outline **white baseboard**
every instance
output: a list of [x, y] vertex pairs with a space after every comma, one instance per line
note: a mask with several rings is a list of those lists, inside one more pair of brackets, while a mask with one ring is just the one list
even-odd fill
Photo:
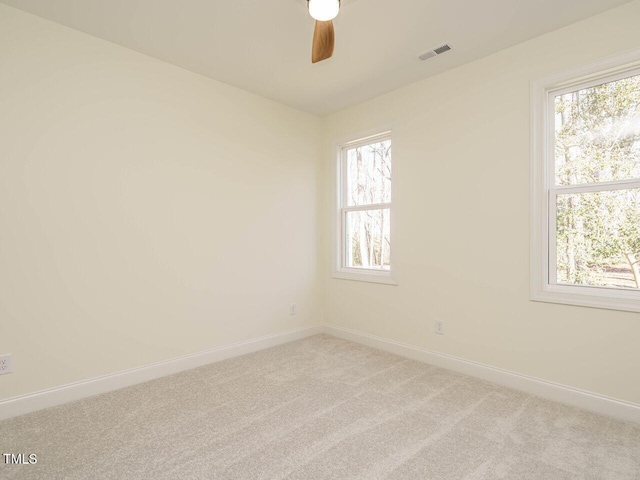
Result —
[[426, 363], [461, 373], [551, 400], [574, 406], [586, 410], [631, 422], [640, 423], [640, 404], [631, 403], [590, 392], [516, 373], [422, 348], [394, 341], [353, 330], [334, 326], [324, 325], [324, 332], [343, 339], [375, 348]]
[[310, 326], [261, 337], [112, 374], [106, 375], [0, 401], [0, 420], [9, 418], [93, 396], [230, 358], [254, 352], [320, 333], [324, 333], [433, 365], [461, 373], [545, 398], [574, 406], [597, 413], [640, 424], [640, 405], [566, 386], [414, 346], [394, 341], [357, 331], [334, 326], [317, 324]]
[[323, 325], [318, 324], [240, 342], [148, 365], [69, 384], [7, 399], [0, 401], [0, 420], [9, 418], [47, 408], [78, 400], [129, 386], [234, 357], [254, 352], [324, 332]]

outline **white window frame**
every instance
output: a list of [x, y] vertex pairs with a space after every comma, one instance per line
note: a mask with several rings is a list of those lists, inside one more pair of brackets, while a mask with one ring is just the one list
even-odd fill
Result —
[[[333, 142], [333, 162], [332, 173], [335, 180], [333, 196], [333, 250], [332, 254], [333, 264], [332, 274], [333, 278], [368, 282], [392, 285], [398, 285], [396, 276], [397, 270], [395, 263], [397, 248], [397, 236], [395, 232], [395, 218], [394, 207], [397, 196], [397, 184], [394, 180], [397, 173], [396, 151], [391, 126], [344, 137]], [[346, 203], [346, 150], [376, 142], [390, 139], [392, 146], [392, 163], [391, 202], [361, 206], [348, 207]], [[390, 236], [391, 242], [389, 270], [358, 268], [350, 268], [345, 266], [345, 256], [346, 240], [345, 223], [347, 211], [377, 209], [388, 208], [390, 212]]]
[[560, 191], [564, 194], [635, 188], [640, 188], [640, 180], [625, 180], [582, 185], [555, 186], [555, 154], [554, 150], [555, 132], [554, 116], [555, 108], [554, 102], [555, 96], [607, 82], [613, 81], [640, 73], [640, 48], [532, 81], [531, 86], [531, 204], [532, 208], [531, 223], [531, 300], [635, 312], [640, 312], [640, 292], [634, 289], [556, 284], [556, 245], [555, 225], [556, 217], [556, 196]]

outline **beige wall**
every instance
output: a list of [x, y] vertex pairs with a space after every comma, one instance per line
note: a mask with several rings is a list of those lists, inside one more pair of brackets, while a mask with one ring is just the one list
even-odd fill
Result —
[[[532, 78], [640, 45], [640, 2], [636, 2], [346, 110], [322, 120], [4, 6], [0, 7], [0, 353], [14, 353], [16, 373], [0, 377], [1, 399], [322, 321], [633, 402], [640, 402], [640, 314], [529, 302], [529, 83]], [[389, 123], [394, 123], [398, 234], [396, 256], [399, 287], [330, 279], [331, 140]], [[446, 320], [446, 336], [433, 335], [434, 318]], [[298, 316], [287, 315], [290, 302], [298, 303]]]
[[[0, 377], [1, 399], [319, 322], [317, 259], [317, 206], [319, 119], [0, 4], [0, 353], [13, 353], [16, 373]], [[298, 304], [298, 316], [289, 316], [289, 303]]]
[[[332, 139], [381, 125], [394, 124], [394, 150], [398, 249], [394, 250], [399, 282], [399, 287], [332, 279], [326, 270], [326, 319], [329, 323], [613, 397], [640, 404], [640, 314], [531, 302], [529, 296], [529, 169], [530, 79], [640, 45], [640, 1], [620, 8], [516, 46], [492, 56], [340, 112], [326, 119], [324, 205], [329, 213], [331, 183], [329, 146]], [[434, 335], [434, 319], [445, 319], [446, 336]], [[330, 239], [325, 235], [325, 265], [329, 264]], [[331, 217], [325, 214], [323, 231], [330, 231]]]

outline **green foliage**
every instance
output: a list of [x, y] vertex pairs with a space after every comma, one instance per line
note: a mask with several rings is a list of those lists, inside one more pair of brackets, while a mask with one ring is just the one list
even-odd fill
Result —
[[[640, 76], [635, 76], [556, 97], [555, 177], [557, 185], [576, 185], [619, 180], [640, 179]], [[640, 189], [624, 189], [583, 193], [563, 194], [557, 196], [557, 237], [558, 281], [562, 283], [640, 288], [636, 259], [640, 260]]]

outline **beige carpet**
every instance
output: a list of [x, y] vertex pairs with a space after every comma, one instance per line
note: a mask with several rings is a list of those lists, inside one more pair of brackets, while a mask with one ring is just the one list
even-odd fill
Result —
[[600, 416], [324, 335], [320, 335], [63, 406], [0, 422], [0, 453], [37, 453], [37, 465], [6, 465], [0, 456], [0, 479], [334, 479], [536, 479], [640, 479], [640, 426]]

